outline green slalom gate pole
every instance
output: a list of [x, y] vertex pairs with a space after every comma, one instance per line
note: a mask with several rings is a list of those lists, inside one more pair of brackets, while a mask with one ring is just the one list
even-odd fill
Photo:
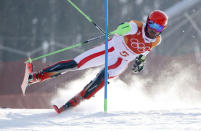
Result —
[[108, 74], [108, 0], [104, 0], [105, 12], [105, 82], [104, 80], [105, 84], [105, 88], [104, 92], [105, 90], [104, 97], [104, 112], [107, 112], [107, 88]]
[[31, 59], [30, 57], [27, 61], [24, 62], [27, 63], [29, 62], [30, 63], [34, 61], [38, 60], [42, 58], [56, 54], [70, 49], [81, 46], [84, 44], [85, 44], [91, 41], [99, 39], [105, 36], [106, 35], [101, 35], [90, 39], [83, 42], [78, 43], [70, 46], [68, 46], [65, 48], [51, 52], [47, 54], [45, 54], [41, 56], [34, 58]]
[[76, 5], [70, 0], [65, 0], [68, 2], [79, 12], [91, 23], [100, 31], [104, 34], [106, 33], [103, 31], [104, 30], [100, 28], [102, 27], [100, 27], [88, 16]]

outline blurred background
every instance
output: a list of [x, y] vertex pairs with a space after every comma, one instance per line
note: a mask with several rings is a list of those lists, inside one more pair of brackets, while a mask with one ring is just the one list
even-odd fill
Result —
[[[64, 84], [75, 79], [79, 79], [86, 71], [70, 72], [58, 78], [46, 81], [44, 83], [36, 84], [27, 89], [27, 96], [22, 96], [20, 85], [23, 79], [25, 66], [24, 62], [29, 57], [33, 58], [80, 42], [96, 36], [101, 35], [101, 33], [67, 2], [64, 0], [1, 0], [0, 3], [0, 107], [19, 108], [50, 108], [50, 100], [55, 94], [58, 88], [62, 88]], [[137, 74], [140, 79], [152, 78], [144, 87], [149, 95], [154, 94], [154, 85], [159, 82], [163, 82], [164, 79], [174, 77], [169, 82], [165, 82], [166, 86], [173, 80], [178, 80], [173, 76], [182, 77], [176, 75], [187, 68], [192, 72], [190, 74], [181, 74], [189, 76], [182, 80], [183, 84], [180, 90], [185, 90], [184, 86], [187, 81], [191, 88], [201, 95], [201, 84], [200, 80], [201, 76], [201, 7], [201, 0], [126, 0], [109, 0], [109, 31], [113, 31], [120, 23], [132, 20], [137, 20], [145, 22], [148, 14], [155, 9], [159, 9], [165, 11], [169, 17], [169, 21], [167, 29], [162, 34], [162, 40], [161, 45], [155, 48], [148, 57], [146, 61], [145, 69], [141, 74]], [[34, 66], [34, 71], [38, 71], [47, 66], [61, 60], [71, 59], [81, 53], [99, 44], [104, 42], [104, 38], [90, 43], [61, 53], [38, 60], [33, 62]], [[72, 0], [75, 4], [93, 20], [97, 24], [104, 29], [104, 4], [103, 0]], [[134, 76], [130, 72], [130, 68], [119, 78], [129, 84], [131, 82], [128, 78]], [[197, 100], [201, 100], [200, 95]]]

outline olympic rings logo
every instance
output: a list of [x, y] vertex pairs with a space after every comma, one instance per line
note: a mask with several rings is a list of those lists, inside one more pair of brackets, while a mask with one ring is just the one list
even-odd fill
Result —
[[137, 50], [137, 51], [142, 53], [146, 51], [150, 51], [151, 49], [151, 47], [147, 46], [143, 43], [141, 43], [137, 40], [139, 39], [132, 38], [130, 41], [131, 45], [131, 47]]

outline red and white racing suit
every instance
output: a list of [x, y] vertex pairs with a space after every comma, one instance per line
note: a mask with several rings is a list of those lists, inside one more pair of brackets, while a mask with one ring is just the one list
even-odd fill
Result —
[[[111, 78], [119, 75], [127, 68], [129, 63], [135, 59], [139, 54], [147, 55], [152, 49], [154, 47], [160, 44], [161, 37], [159, 35], [156, 39], [151, 39], [145, 36], [145, 31], [144, 33], [145, 26], [146, 25], [141, 22], [137, 21], [132, 21], [129, 23], [131, 27], [131, 31], [127, 34], [123, 35], [125, 36], [114, 35], [112, 39], [108, 41], [108, 70], [109, 78]], [[104, 65], [105, 61], [105, 45], [103, 44], [101, 45], [91, 49], [76, 57], [74, 59], [78, 64], [78, 69], [80, 70], [92, 67]]]
[[[108, 41], [108, 74], [110, 79], [119, 75], [126, 69], [127, 69], [128, 65], [131, 61], [135, 60], [135, 58], [141, 54], [146, 56], [155, 46], [159, 45], [161, 40], [161, 36], [157, 36], [155, 39], [151, 39], [145, 36], [145, 26], [146, 25], [141, 22], [137, 21], [131, 21], [130, 23], [131, 31], [126, 34], [122, 36], [118, 35], [117, 34], [113, 36], [113, 38]], [[105, 45], [103, 44], [101, 45], [93, 48], [87, 51], [76, 57], [72, 60], [64, 61], [59, 62], [54, 65], [47, 68], [42, 71], [41, 73], [35, 74], [35, 79], [38, 78], [42, 81], [49, 78], [60, 75], [60, 71], [65, 70], [76, 67], [77, 70], [80, 70], [92, 67], [100, 66], [104, 66], [105, 60]], [[55, 108], [57, 112], [61, 112], [69, 108], [69, 107], [73, 107], [79, 104], [82, 100], [91, 98], [91, 96], [92, 96], [104, 86], [104, 71], [102, 70], [97, 76], [97, 77], [84, 87], [84, 89], [79, 93], [71, 99], [64, 105], [60, 108], [58, 109], [55, 105], [54, 108]]]

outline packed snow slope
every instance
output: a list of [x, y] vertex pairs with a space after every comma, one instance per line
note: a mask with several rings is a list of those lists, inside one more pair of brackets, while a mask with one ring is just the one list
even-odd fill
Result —
[[53, 110], [49, 109], [0, 109], [0, 123], [1, 131], [62, 131], [104, 131], [102, 130], [109, 131], [132, 131], [136, 130], [137, 131], [201, 131], [201, 110], [199, 109], [160, 110], [138, 111], [118, 111], [105, 113], [103, 112], [84, 112], [76, 110], [77, 111], [72, 111], [64, 112], [63, 114], [57, 115]]
[[[74, 108], [66, 111], [58, 115], [53, 109], [16, 109], [0, 108], [0, 131], [7, 131], [23, 130], [28, 131], [42, 131], [46, 130], [49, 131], [53, 130], [62, 131], [103, 131], [129, 131], [133, 130], [140, 131], [201, 131], [201, 94], [199, 89], [195, 87], [194, 83], [197, 83], [196, 75], [194, 75], [196, 71], [195, 68], [191, 67], [182, 68], [178, 65], [174, 65], [175, 68], [182, 69], [177, 73], [173, 75], [168, 71], [162, 71], [159, 81], [154, 81], [155, 84], [148, 88], [144, 86], [153, 81], [153, 79], [139, 77], [138, 75], [128, 76], [132, 83], [128, 83], [119, 79], [110, 80], [110, 84], [108, 86], [108, 113], [103, 113], [104, 105], [104, 91], [103, 89], [90, 99], [82, 102], [81, 104]], [[59, 89], [58, 92], [52, 100], [50, 104], [54, 104], [61, 106], [67, 102], [72, 97], [80, 91], [99, 71], [99, 69], [95, 70], [89, 70], [83, 77], [69, 83], [65, 84], [66, 88], [64, 89]]]

